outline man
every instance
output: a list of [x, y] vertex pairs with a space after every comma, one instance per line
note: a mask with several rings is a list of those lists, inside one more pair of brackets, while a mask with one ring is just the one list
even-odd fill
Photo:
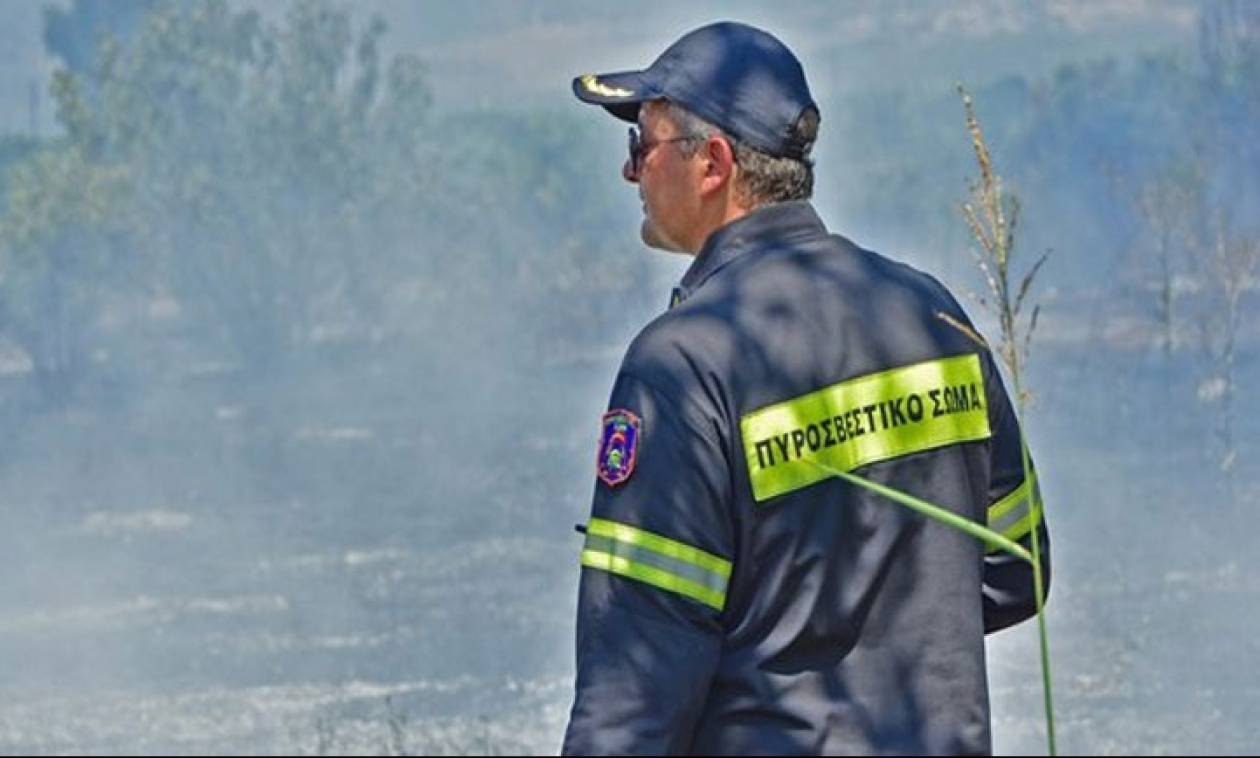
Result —
[[810, 154], [820, 119], [798, 60], [775, 37], [749, 26], [722, 22], [687, 33], [646, 70], [576, 78], [575, 95], [633, 123], [623, 178], [637, 185], [643, 202], [642, 238], [648, 245], [695, 255], [667, 311], [644, 329], [627, 350], [603, 423], [591, 520], [586, 524], [578, 614], [576, 695], [563, 749], [567, 754], [898, 753], [987, 753], [991, 748], [983, 636], [1034, 614], [1032, 567], [879, 495], [835, 477], [825, 467], [847, 471], [935, 503], [1028, 545], [1036, 534], [1048, 562], [1048, 532], [1030, 506], [1033, 477], [1024, 478], [1018, 426], [990, 353], [973, 337], [962, 309], [937, 281], [828, 233], [808, 202], [813, 182]]

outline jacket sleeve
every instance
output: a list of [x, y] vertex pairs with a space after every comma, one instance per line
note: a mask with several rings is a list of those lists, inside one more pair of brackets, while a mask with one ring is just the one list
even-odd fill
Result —
[[[986, 355], [985, 363], [988, 376], [990, 419], [993, 431], [991, 446], [991, 469], [987, 515], [988, 526], [1031, 551], [1033, 537], [1038, 538], [1044, 590], [1048, 596], [1050, 584], [1050, 542], [1042, 507], [1043, 503], [1035, 470], [1029, 457], [1027, 478], [1021, 448], [1023, 442], [1015, 413], [990, 356]], [[1037, 613], [1032, 564], [993, 546], [984, 558], [983, 597], [985, 633], [992, 633], [1026, 620]]]
[[[638, 425], [632, 449], [619, 451], [620, 472], [625, 473], [625, 452], [634, 458], [627, 478], [609, 474], [609, 445], [602, 441], [597, 466], [605, 476], [598, 479], [581, 556], [582, 572], [578, 599], [575, 697], [563, 747], [563, 754], [676, 754], [688, 751], [719, 657], [722, 640], [721, 618], [733, 556], [733, 527], [728, 517], [730, 478], [726, 458], [712, 419], [704, 420], [696, 410], [624, 371], [615, 385], [609, 407], [612, 418]], [[603, 440], [608, 440], [610, 416], [605, 415]]]

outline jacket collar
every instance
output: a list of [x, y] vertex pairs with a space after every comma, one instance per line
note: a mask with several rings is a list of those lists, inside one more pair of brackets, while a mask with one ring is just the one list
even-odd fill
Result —
[[775, 247], [813, 237], [825, 236], [828, 232], [809, 201], [790, 201], [759, 207], [748, 214], [717, 229], [710, 235], [672, 294], [670, 307], [677, 305], [703, 284], [716, 271], [745, 254], [760, 249]]

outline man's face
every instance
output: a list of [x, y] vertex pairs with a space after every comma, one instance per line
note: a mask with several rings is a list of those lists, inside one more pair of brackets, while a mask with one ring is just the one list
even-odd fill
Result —
[[663, 141], [684, 136], [667, 116], [665, 106], [658, 102], [648, 102], [641, 107], [639, 117], [640, 140], [645, 144], [637, 172], [628, 159], [623, 167], [623, 177], [628, 181], [637, 184], [643, 204], [644, 219], [641, 228], [642, 239], [648, 246], [669, 251], [696, 253], [698, 248], [695, 228], [700, 215], [699, 182], [703, 172], [696, 157], [689, 152], [695, 143]]

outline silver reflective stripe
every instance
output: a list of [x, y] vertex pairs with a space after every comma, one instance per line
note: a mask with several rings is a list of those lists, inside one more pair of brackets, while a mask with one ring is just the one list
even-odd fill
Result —
[[579, 560], [582, 566], [631, 579], [696, 600], [719, 611], [725, 607], [727, 583], [732, 571], [732, 563], [728, 560], [685, 543], [626, 524], [592, 517], [587, 526], [587, 538]]
[[585, 549], [601, 552], [641, 565], [646, 565], [695, 583], [718, 594], [725, 594], [728, 582], [726, 578], [699, 566], [672, 558], [657, 552], [632, 544], [595, 535], [587, 534]]
[[988, 509], [988, 527], [1010, 539], [1017, 540], [1031, 532], [1040, 518], [1040, 512], [1033, 514], [1033, 493], [1037, 503], [1041, 504], [1041, 495], [1035, 472], [1031, 472], [1029, 479]]

